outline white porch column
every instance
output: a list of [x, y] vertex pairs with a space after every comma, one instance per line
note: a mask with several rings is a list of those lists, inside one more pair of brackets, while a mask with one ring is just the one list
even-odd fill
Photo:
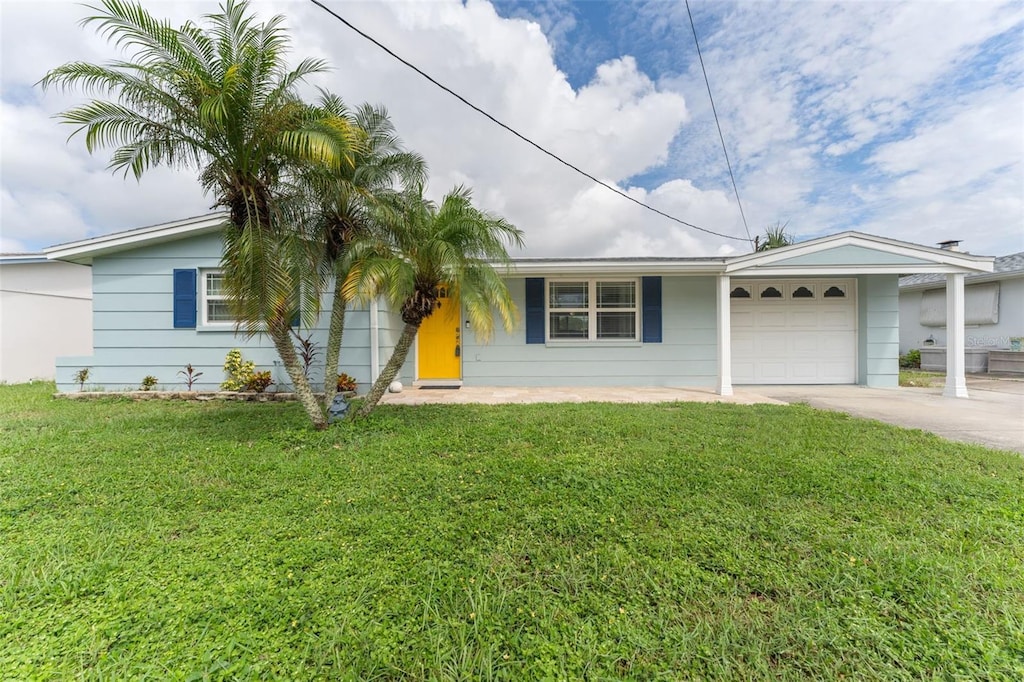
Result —
[[717, 372], [718, 376], [717, 393], [724, 396], [733, 395], [731, 372], [731, 340], [730, 277], [726, 275], [719, 275], [717, 285]]
[[947, 274], [946, 291], [946, 354], [947, 358], [946, 381], [943, 395], [947, 397], [968, 398], [968, 393], [965, 378], [965, 300], [964, 283], [965, 275], [961, 273]]

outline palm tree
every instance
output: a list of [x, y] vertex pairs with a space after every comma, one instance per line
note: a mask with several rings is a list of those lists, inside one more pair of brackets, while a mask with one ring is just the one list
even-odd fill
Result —
[[72, 135], [84, 132], [87, 150], [114, 147], [109, 168], [139, 177], [154, 166], [196, 169], [204, 190], [214, 198], [214, 206], [227, 208], [223, 265], [227, 289], [244, 333], [267, 333], [273, 341], [304, 406], [318, 429], [327, 426], [325, 416], [305, 377], [286, 330], [300, 304], [298, 292], [306, 299], [305, 317], [316, 317], [325, 274], [319, 269], [295, 265], [309, 248], [305, 240], [292, 237], [294, 222], [302, 217], [303, 203], [294, 200], [294, 178], [299, 167], [322, 163], [337, 169], [349, 163], [354, 140], [348, 120], [312, 109], [298, 98], [295, 86], [308, 76], [327, 70], [322, 60], [306, 59], [291, 71], [283, 60], [290, 43], [279, 16], [258, 24], [243, 1], [227, 0], [218, 13], [205, 15], [206, 29], [189, 22], [178, 28], [155, 18], [137, 2], [102, 0], [96, 14], [83, 20], [83, 25], [93, 25], [110, 42], [131, 52], [130, 59], [99, 65], [73, 61], [49, 72], [39, 83], [44, 87], [77, 88], [108, 99], [96, 99], [61, 113], [61, 121], [78, 126]]
[[776, 222], [766, 228], [763, 241], [760, 236], [755, 236], [755, 252], [761, 252], [793, 244], [794, 240], [786, 231], [787, 223]]
[[385, 108], [365, 104], [351, 113], [337, 96], [324, 93], [318, 106], [326, 117], [347, 118], [360, 136], [360, 142], [352, 157], [352, 164], [337, 168], [313, 167], [307, 177], [307, 185], [313, 192], [317, 209], [314, 216], [310, 241], [322, 248], [321, 261], [330, 272], [334, 281], [330, 322], [326, 349], [324, 383], [324, 407], [330, 406], [336, 392], [336, 380], [343, 337], [347, 299], [342, 285], [348, 277], [351, 261], [346, 257], [352, 243], [373, 233], [375, 229], [375, 217], [396, 209], [403, 195], [402, 191], [422, 184], [426, 177], [426, 163], [418, 154], [404, 150]]
[[505, 283], [491, 263], [508, 261], [507, 244], [521, 248], [523, 241], [521, 231], [503, 219], [473, 207], [469, 188], [456, 187], [445, 196], [439, 205], [422, 198], [422, 188], [408, 195], [399, 216], [400, 222], [391, 226], [388, 242], [365, 240], [352, 245], [353, 265], [344, 286], [346, 296], [366, 298], [383, 295], [400, 314], [405, 326], [390, 358], [357, 414], [363, 417], [372, 411], [403, 365], [421, 324], [438, 308], [441, 289], [446, 289], [461, 301], [472, 327], [485, 339], [493, 333], [495, 310], [508, 330], [516, 325], [517, 311]]

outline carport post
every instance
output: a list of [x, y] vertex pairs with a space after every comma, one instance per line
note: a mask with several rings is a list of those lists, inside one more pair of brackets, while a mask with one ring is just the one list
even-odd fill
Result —
[[947, 397], [968, 398], [965, 376], [965, 296], [964, 285], [965, 275], [961, 273], [952, 273], [947, 275], [946, 288], [946, 336], [946, 356], [947, 362], [945, 387], [943, 395]]
[[717, 296], [717, 351], [718, 372], [717, 394], [725, 396], [733, 395], [731, 372], [731, 342], [730, 277], [723, 274], [718, 277]]

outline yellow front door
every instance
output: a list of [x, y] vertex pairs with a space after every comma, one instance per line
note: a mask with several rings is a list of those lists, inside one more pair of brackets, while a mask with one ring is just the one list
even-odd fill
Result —
[[442, 291], [440, 305], [422, 324], [418, 333], [418, 378], [422, 380], [461, 380], [461, 316], [458, 298], [448, 297], [447, 292]]

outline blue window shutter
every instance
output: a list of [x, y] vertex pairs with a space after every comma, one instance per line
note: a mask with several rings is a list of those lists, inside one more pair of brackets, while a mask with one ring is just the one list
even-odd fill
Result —
[[173, 328], [196, 328], [197, 324], [197, 271], [193, 269], [174, 269], [173, 274]]
[[658, 276], [644, 276], [642, 280], [642, 308], [643, 312], [642, 329], [642, 342], [647, 343], [662, 343], [662, 278]]
[[525, 310], [526, 344], [545, 344], [544, 293], [545, 286], [543, 278], [525, 278]]

